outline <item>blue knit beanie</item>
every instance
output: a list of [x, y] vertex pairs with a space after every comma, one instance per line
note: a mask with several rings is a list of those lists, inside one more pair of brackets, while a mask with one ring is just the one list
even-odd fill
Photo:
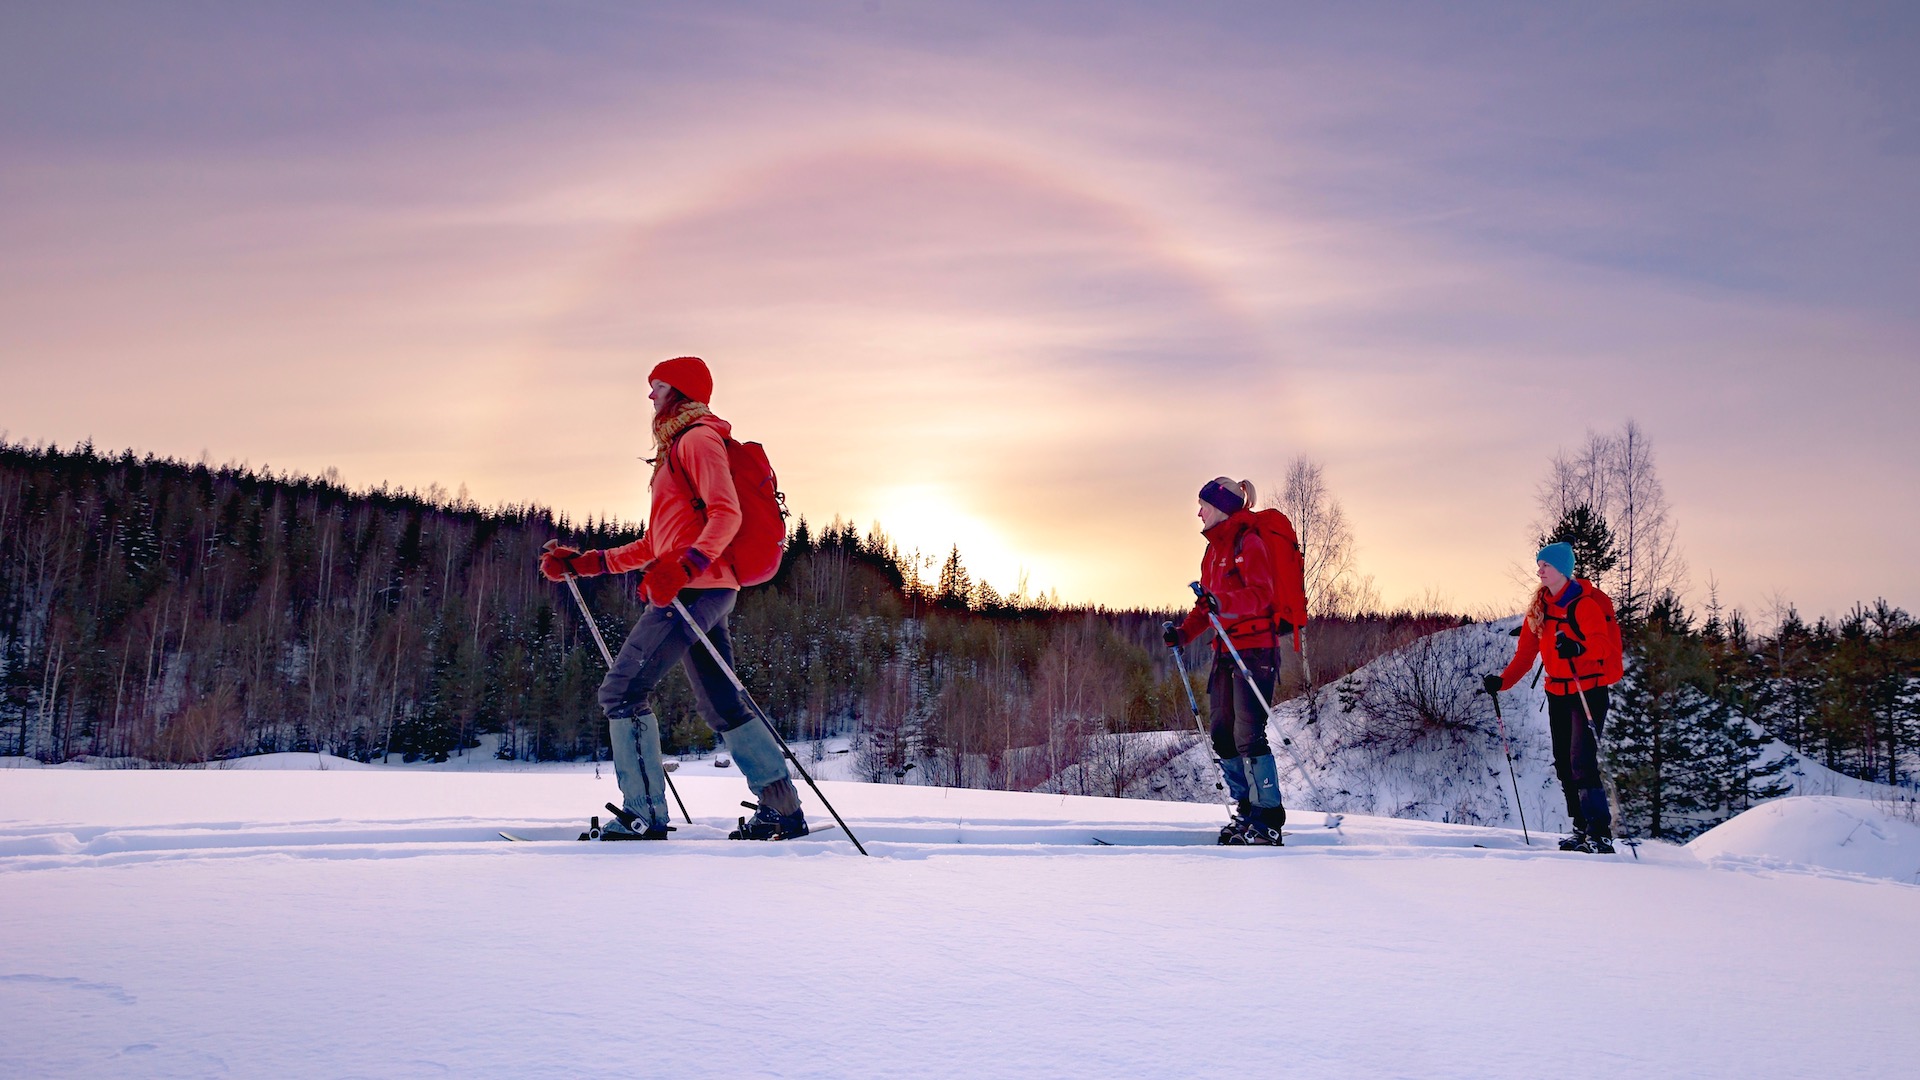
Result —
[[1572, 578], [1575, 558], [1571, 545], [1565, 542], [1557, 542], [1543, 547], [1536, 555], [1536, 561], [1544, 562], [1553, 567], [1564, 577]]

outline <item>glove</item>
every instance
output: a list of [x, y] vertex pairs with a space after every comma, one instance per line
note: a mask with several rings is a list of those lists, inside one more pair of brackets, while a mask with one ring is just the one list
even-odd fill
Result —
[[1490, 695], [1498, 694], [1502, 690], [1503, 680], [1500, 675], [1488, 674], [1483, 677], [1483, 686], [1484, 692]]
[[560, 582], [570, 576], [581, 577], [591, 577], [607, 573], [603, 552], [594, 550], [583, 553], [551, 541], [543, 550], [539, 562], [539, 570], [549, 581]]
[[692, 578], [705, 571], [711, 564], [711, 559], [696, 549], [688, 547], [679, 549], [660, 558], [651, 564], [643, 576], [639, 587], [649, 603], [659, 607], [670, 606], [681, 590], [685, 588]]
[[1570, 659], [1583, 655], [1587, 648], [1581, 643], [1563, 635], [1556, 635], [1555, 651], [1563, 659]]
[[1171, 648], [1177, 648], [1181, 646], [1180, 636], [1176, 626], [1172, 621], [1162, 623], [1162, 640]]
[[1196, 590], [1196, 611], [1204, 608], [1207, 612], [1218, 614], [1220, 610], [1218, 598], [1209, 591], [1202, 588]]

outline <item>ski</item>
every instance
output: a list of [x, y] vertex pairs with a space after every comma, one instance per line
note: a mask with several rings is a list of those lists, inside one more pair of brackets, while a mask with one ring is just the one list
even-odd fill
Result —
[[[839, 827], [833, 823], [811, 828], [807, 834], [779, 841], [755, 841], [751, 842], [775, 846], [786, 843], [801, 842], [836, 831]], [[579, 841], [565, 838], [541, 838], [524, 836], [501, 830], [496, 833], [504, 841], [525, 843], [573, 843]], [[683, 845], [689, 843], [704, 843], [720, 840], [724, 837], [703, 837], [666, 841], [649, 842], [639, 841], [631, 842], [629, 846], [642, 847], [662, 844]], [[747, 843], [748, 841], [728, 841], [728, 843]]]
[[[1098, 836], [1092, 836], [1088, 838], [1093, 845], [1109, 847], [1123, 847], [1134, 850], [1153, 848], [1181, 848], [1209, 846], [1238, 848], [1247, 847], [1279, 847], [1285, 845], [1251, 844], [1222, 844], [1217, 841], [1186, 843], [1118, 843], [1104, 839]], [[1313, 835], [1293, 830], [1283, 830], [1282, 839]]]

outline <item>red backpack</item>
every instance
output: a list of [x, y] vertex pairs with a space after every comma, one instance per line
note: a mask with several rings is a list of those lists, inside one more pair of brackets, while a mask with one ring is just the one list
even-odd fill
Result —
[[1308, 619], [1308, 603], [1305, 591], [1304, 559], [1295, 530], [1289, 518], [1281, 510], [1270, 508], [1255, 512], [1252, 516], [1253, 527], [1264, 541], [1271, 561], [1271, 576], [1275, 584], [1274, 617], [1283, 619], [1294, 627], [1294, 646], [1297, 652], [1300, 646], [1300, 631]]
[[[741, 587], [755, 586], [771, 580], [778, 573], [787, 540], [785, 496], [778, 488], [777, 479], [763, 446], [756, 442], [741, 443], [728, 435], [723, 437], [728, 457], [729, 468], [742, 514], [740, 527], [721, 557], [730, 562]], [[705, 502], [696, 495], [692, 503], [694, 509], [705, 515]], [[670, 451], [667, 461], [677, 469]]]
[[[1586, 645], [1586, 651], [1568, 662], [1571, 669], [1580, 680], [1598, 676], [1598, 686], [1608, 686], [1619, 682], [1623, 675], [1623, 644], [1615, 605], [1611, 598], [1588, 579], [1580, 578], [1581, 593], [1566, 607], [1564, 619], [1553, 620], [1566, 626], [1567, 635]], [[1588, 638], [1582, 633], [1575, 613], [1580, 604], [1590, 598], [1597, 604], [1602, 614], [1602, 628], [1597, 642]]]

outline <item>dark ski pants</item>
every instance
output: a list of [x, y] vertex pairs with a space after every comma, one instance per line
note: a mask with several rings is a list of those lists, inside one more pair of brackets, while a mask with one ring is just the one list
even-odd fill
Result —
[[[1217, 652], [1209, 677], [1210, 735], [1214, 752], [1219, 759], [1231, 794], [1238, 802], [1277, 811], [1282, 805], [1275, 765], [1267, 736], [1267, 715], [1246, 678], [1241, 675], [1230, 654]], [[1276, 648], [1241, 649], [1241, 658], [1269, 701], [1276, 685], [1279, 659]]]
[[[1603, 735], [1610, 702], [1609, 689], [1601, 687], [1585, 690], [1586, 706], [1583, 710], [1579, 694], [1547, 693], [1547, 706], [1553, 749], [1555, 771], [1562, 785], [1569, 818], [1590, 832], [1610, 831], [1611, 814], [1597, 757], [1597, 738]], [[1589, 730], [1587, 710], [1591, 710], [1593, 729]]]
[[[649, 824], [665, 825], [669, 819], [657, 721], [648, 706], [648, 696], [676, 664], [685, 667], [700, 717], [722, 737], [753, 792], [776, 811], [787, 814], [800, 807], [779, 746], [763, 724], [759, 723], [730, 679], [673, 607], [649, 606], [629, 633], [599, 689], [598, 700], [608, 718], [616, 774], [627, 809]], [[733, 656], [726, 619], [738, 598], [736, 589], [687, 589], [678, 598], [730, 666]]]

